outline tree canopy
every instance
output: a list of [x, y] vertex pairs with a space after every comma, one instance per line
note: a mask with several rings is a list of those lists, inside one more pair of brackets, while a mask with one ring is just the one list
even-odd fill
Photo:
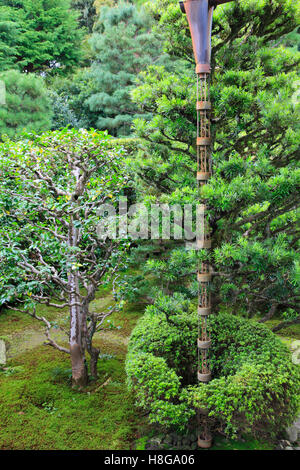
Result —
[[80, 13], [78, 19], [80, 26], [86, 28], [89, 33], [91, 33], [93, 28], [94, 23], [96, 16], [96, 11], [95, 4], [94, 0], [71, 0], [71, 6]]
[[220, 430], [233, 437], [237, 434], [250, 433], [256, 437], [264, 435], [269, 438], [275, 435], [293, 420], [298, 404], [296, 397], [300, 379], [298, 366], [291, 363], [286, 346], [264, 326], [248, 320], [227, 314], [211, 315], [208, 321], [212, 334], [213, 346], [210, 352], [210, 360], [215, 378], [208, 384], [195, 383], [197, 364], [197, 357], [195, 345], [197, 338], [197, 313], [195, 307], [180, 295], [172, 297], [157, 297], [154, 305], [148, 307], [132, 333], [126, 364], [129, 386], [136, 394], [138, 404], [147, 412], [152, 423], [158, 423], [169, 429], [186, 429], [188, 423], [192, 423], [192, 427], [196, 427], [195, 410], [200, 408], [207, 410], [211, 429]]
[[[87, 383], [86, 352], [91, 356], [91, 375], [97, 377], [97, 362], [100, 351], [92, 343], [94, 333], [102, 329], [104, 321], [113, 311], [91, 312], [89, 306], [100, 284], [117, 270], [127, 246], [120, 241], [102, 239], [97, 233], [97, 225], [102, 223], [98, 210], [107, 200], [114, 204], [126, 182], [122, 168], [122, 149], [111, 148], [109, 135], [103, 133], [63, 129], [59, 131], [46, 133], [41, 136], [28, 135], [28, 139], [14, 143], [8, 140], [0, 146], [1, 183], [0, 188], [0, 208], [2, 217], [0, 221], [1, 249], [0, 255], [3, 266], [1, 285], [1, 303], [13, 303], [18, 308], [44, 323], [49, 345], [71, 355], [74, 384], [81, 386]], [[58, 344], [51, 337], [49, 320], [36, 314], [35, 303], [41, 303], [60, 309], [68, 307], [70, 315], [69, 348]]]
[[137, 115], [142, 113], [132, 101], [130, 95], [135, 80], [139, 72], [152, 63], [160, 60], [161, 48], [157, 35], [153, 33], [151, 29], [153, 23], [150, 16], [143, 10], [138, 10], [135, 5], [121, 1], [117, 6], [112, 8], [105, 6], [100, 9], [100, 14], [90, 41], [93, 55], [93, 62], [91, 70], [91, 76], [97, 91], [93, 93], [87, 101], [91, 111], [98, 114], [96, 124], [99, 129], [107, 129], [114, 135], [128, 135], [133, 120]]
[[70, 4], [68, 0], [2, 0], [0, 7], [0, 71], [18, 67], [20, 71], [30, 72], [53, 71], [65, 71], [77, 65], [81, 55], [81, 43], [82, 35], [77, 20], [78, 13], [70, 9]]

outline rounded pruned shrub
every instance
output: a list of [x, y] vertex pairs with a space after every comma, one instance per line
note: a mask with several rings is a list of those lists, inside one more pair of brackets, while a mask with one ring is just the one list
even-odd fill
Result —
[[138, 405], [149, 411], [149, 417], [151, 422], [179, 429], [183, 429], [194, 420], [196, 407], [208, 409], [212, 428], [221, 429], [228, 435], [233, 437], [238, 434], [247, 433], [258, 436], [274, 437], [294, 420], [298, 408], [300, 377], [299, 368], [292, 363], [290, 352], [282, 342], [263, 325], [228, 314], [221, 314], [210, 316], [209, 321], [213, 346], [210, 350], [210, 357], [213, 379], [209, 384], [200, 384], [196, 383], [197, 355], [196, 343], [197, 335], [197, 314], [194, 307], [186, 302], [167, 298], [158, 300], [156, 305], [148, 307], [144, 316], [140, 319], [131, 336], [126, 364], [129, 388], [135, 392]]

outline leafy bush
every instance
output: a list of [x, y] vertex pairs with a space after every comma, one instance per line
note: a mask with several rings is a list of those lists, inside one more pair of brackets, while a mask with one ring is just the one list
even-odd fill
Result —
[[126, 365], [129, 386], [136, 394], [138, 405], [150, 411], [150, 421], [169, 427], [184, 428], [194, 417], [196, 407], [208, 409], [212, 427], [220, 429], [232, 437], [239, 433], [248, 433], [273, 437], [291, 423], [297, 411], [298, 395], [300, 380], [299, 370], [291, 361], [289, 351], [274, 334], [263, 325], [227, 314], [222, 314], [211, 316], [209, 323], [213, 345], [210, 351], [211, 366], [214, 378], [209, 384], [196, 384], [197, 356], [196, 342], [197, 336], [197, 314], [194, 307], [176, 294], [173, 298], [160, 298], [155, 305], [148, 308], [132, 333]]

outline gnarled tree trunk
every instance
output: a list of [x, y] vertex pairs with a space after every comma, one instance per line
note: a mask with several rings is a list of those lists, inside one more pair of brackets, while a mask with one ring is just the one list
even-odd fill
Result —
[[70, 349], [72, 369], [72, 384], [81, 387], [87, 385], [88, 376], [85, 358], [85, 352], [83, 340], [85, 325], [85, 319], [80, 305], [79, 284], [78, 274], [75, 272], [69, 274], [70, 302]]

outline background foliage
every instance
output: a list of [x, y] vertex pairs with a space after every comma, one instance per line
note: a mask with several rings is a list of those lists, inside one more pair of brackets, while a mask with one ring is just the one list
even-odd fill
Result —
[[[135, 131], [142, 141], [137, 157], [134, 161], [134, 169], [143, 185], [140, 194], [146, 203], [158, 201], [173, 204], [193, 203], [197, 198], [208, 205], [213, 242], [213, 254], [199, 253], [202, 260], [209, 256], [215, 272], [220, 274], [214, 281], [214, 304], [218, 305], [223, 302], [243, 310], [245, 315], [252, 316], [260, 312], [264, 320], [272, 317], [277, 312], [283, 313], [290, 308], [294, 313], [293, 321], [299, 322], [299, 258], [297, 253], [299, 244], [299, 102], [297, 98], [299, 51], [283, 46], [286, 34], [296, 29], [299, 13], [299, 4], [282, 1], [255, 3], [251, 1], [233, 3], [219, 8], [215, 11], [213, 34], [213, 64], [211, 94], [213, 105], [213, 176], [198, 196], [194, 181], [196, 168], [195, 141], [196, 122], [194, 109], [195, 93], [191, 45], [186, 19], [178, 10], [177, 1], [159, 1], [151, 3], [152, 12], [157, 21], [157, 27], [165, 39], [165, 51], [181, 62], [171, 73], [163, 66], [153, 66], [139, 75], [139, 84], [133, 93], [133, 99], [144, 110], [152, 114], [152, 119], [135, 119]], [[182, 264], [187, 257], [182, 251]], [[145, 187], [150, 188], [144, 198]]]
[[18, 139], [24, 131], [40, 133], [50, 128], [51, 124], [52, 108], [45, 85], [41, 77], [31, 74], [23, 74], [16, 70], [11, 70], [0, 73], [0, 79], [5, 83], [6, 95], [5, 100], [7, 104], [0, 106], [0, 135], [5, 135], [12, 139]]

